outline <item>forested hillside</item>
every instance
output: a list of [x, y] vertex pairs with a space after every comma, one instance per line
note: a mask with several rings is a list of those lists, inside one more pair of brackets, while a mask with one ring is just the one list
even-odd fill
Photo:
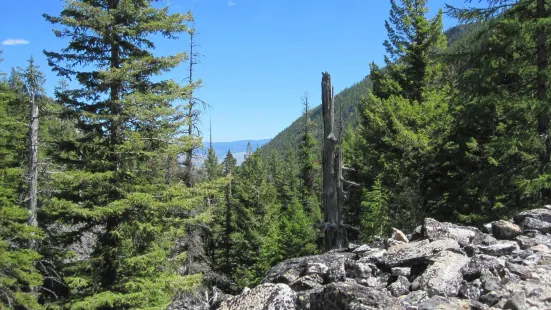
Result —
[[[339, 128], [341, 125], [341, 120], [345, 127], [349, 126], [354, 127], [358, 125], [359, 120], [357, 110], [357, 106], [366, 95], [373, 85], [369, 74], [364, 79], [353, 85], [344, 89], [335, 95], [335, 102], [337, 118], [336, 123]], [[301, 128], [304, 121], [302, 116], [296, 120], [290, 125], [279, 133], [268, 143], [262, 148], [268, 153], [272, 150], [284, 150], [289, 147], [298, 145], [300, 138]], [[465, 38], [475, 27], [471, 24], [466, 24], [453, 27], [444, 32], [448, 40], [448, 45], [452, 50], [458, 47], [458, 42]], [[311, 112], [310, 119], [315, 125], [313, 132], [319, 147], [321, 148], [322, 142], [322, 121], [321, 104], [313, 108]], [[315, 97], [309, 99], [318, 102], [319, 98]], [[300, 104], [300, 98], [297, 98], [297, 105]]]
[[[176, 300], [186, 305], [189, 298], [212, 307], [212, 298], [258, 284], [269, 269], [285, 259], [322, 253], [330, 231], [340, 239], [335, 248], [387, 238], [397, 226], [412, 231], [428, 218], [477, 226], [496, 220], [507, 220], [518, 211], [551, 204], [551, 144], [550, 63], [551, 4], [540, 0], [490, 0], [488, 8], [447, 8], [447, 12], [464, 25], [443, 32], [443, 9], [429, 16], [427, 0], [390, 0], [392, 9], [386, 23], [385, 66], [371, 64], [368, 78], [334, 96], [336, 129], [322, 138], [322, 115], [331, 128], [331, 112], [311, 107], [312, 98], [296, 98], [305, 114], [265, 146], [255, 151], [249, 145], [240, 166], [230, 150], [220, 159], [214, 147], [209, 147], [206, 159], [199, 165], [194, 157], [203, 142], [197, 125], [207, 104], [196, 96], [202, 82], [194, 72], [198, 62], [193, 13], [174, 13], [157, 0], [66, 0], [62, 11], [42, 16], [52, 25], [54, 43], [42, 53], [49, 66], [40, 68], [33, 57], [0, 75], [0, 309], [177, 309]], [[549, 224], [531, 221], [526, 233], [536, 241], [535, 235], [549, 233]], [[187, 48], [173, 53], [159, 53], [155, 48], [162, 39]], [[45, 89], [45, 71], [57, 75], [58, 85], [49, 97]], [[330, 193], [344, 210], [335, 217], [328, 217]], [[189, 76], [176, 78], [170, 73], [183, 66]], [[326, 104], [333, 101], [328, 87], [323, 91]], [[330, 73], [324, 73], [324, 85], [330, 85]], [[313, 276], [312, 283], [329, 283]]]
[[[358, 120], [356, 110], [357, 105], [366, 94], [372, 85], [368, 76], [365, 79], [339, 92], [335, 97], [335, 101], [337, 117], [336, 121], [338, 126], [340, 126], [341, 116], [345, 126], [348, 124], [357, 124]], [[261, 148], [267, 153], [273, 150], [283, 151], [290, 147], [298, 145], [300, 139], [304, 121], [304, 115], [296, 120], [289, 126], [279, 133], [268, 143]], [[313, 134], [320, 148], [322, 144], [322, 115], [321, 106], [319, 105], [311, 109], [310, 120], [314, 125], [313, 128]], [[317, 95], [314, 99], [310, 98], [308, 99], [317, 103], [319, 99]], [[301, 104], [300, 98], [297, 98], [297, 105]]]

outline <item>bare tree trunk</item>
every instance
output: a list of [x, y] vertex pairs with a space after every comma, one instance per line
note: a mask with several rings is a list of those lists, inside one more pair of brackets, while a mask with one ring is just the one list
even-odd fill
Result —
[[338, 147], [338, 148], [335, 160], [336, 170], [336, 180], [337, 202], [337, 225], [338, 223], [337, 232], [337, 248], [341, 248], [343, 246], [344, 236], [344, 232], [343, 228], [344, 224], [343, 220], [344, 206], [345, 197], [344, 193], [343, 184], [344, 179], [342, 171], [343, 163], [343, 158], [342, 145]]
[[325, 251], [342, 247], [342, 233], [339, 233], [340, 227], [340, 219], [343, 217], [339, 213], [337, 189], [337, 170], [334, 168], [337, 163], [335, 152], [337, 140], [334, 134], [334, 117], [333, 94], [331, 83], [331, 79], [329, 73], [325, 72], [322, 77], [322, 108], [324, 127], [323, 154], [323, 201], [325, 229]]
[[[36, 91], [33, 89], [29, 89], [30, 95], [30, 123], [29, 146], [29, 164], [28, 179], [29, 187], [28, 208], [30, 213], [29, 224], [33, 227], [38, 227], [37, 216], [37, 180], [38, 172], [37, 174], [38, 154], [38, 139], [39, 119], [38, 121], [39, 113], [38, 106], [36, 103]], [[30, 240], [30, 248], [34, 248], [34, 242]]]
[[[185, 177], [184, 181], [187, 186], [191, 187], [193, 182], [192, 181], [193, 164], [192, 160], [195, 147], [193, 146], [186, 152], [184, 165], [186, 168]], [[193, 89], [190, 94], [188, 105], [188, 111], [187, 115], [188, 119], [188, 129], [187, 127], [189, 137], [193, 139], [193, 135], [196, 109], [195, 107], [196, 105], [193, 96]], [[193, 68], [196, 63], [194, 57], [195, 56], [194, 51], [195, 44], [194, 39], [194, 28], [189, 32], [190, 36], [189, 71], [189, 85], [193, 84]]]
[[[544, 143], [544, 147], [540, 155], [540, 165], [539, 174], [544, 174], [546, 169], [549, 164], [549, 159], [551, 151], [551, 143], [550, 138], [548, 135], [550, 118], [549, 117], [549, 110], [547, 98], [547, 81], [546, 70], [548, 70], [548, 54], [546, 40], [547, 42], [546, 25], [538, 26], [536, 37], [536, 53], [537, 71], [536, 88], [537, 98], [544, 107], [542, 107], [538, 119], [538, 126], [539, 134], [545, 139]], [[548, 16], [548, 14], [545, 3], [545, 0], [537, 0], [536, 12], [538, 21], [542, 22], [542, 20]], [[551, 189], [545, 187], [542, 191], [542, 203], [545, 204], [550, 203], [551, 195]]]

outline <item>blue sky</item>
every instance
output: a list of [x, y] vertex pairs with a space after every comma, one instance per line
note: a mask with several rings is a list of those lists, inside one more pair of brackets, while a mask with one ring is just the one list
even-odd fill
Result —
[[[359, 81], [368, 74], [370, 62], [382, 63], [384, 52], [382, 44], [386, 37], [384, 22], [388, 15], [391, 5], [385, 0], [162, 0], [174, 12], [192, 12], [196, 20], [198, 52], [202, 54], [201, 63], [196, 69], [195, 76], [202, 79], [203, 87], [197, 92], [197, 96], [211, 105], [211, 109], [204, 112], [202, 118], [204, 137], [208, 137], [209, 118], [213, 121], [213, 141], [227, 141], [271, 138], [286, 127], [301, 114], [301, 96], [307, 91], [314, 106], [320, 103], [321, 71], [329, 71], [336, 92]], [[50, 94], [59, 79], [50, 71], [42, 50], [60, 51], [67, 43], [55, 37], [51, 31], [53, 26], [45, 21], [41, 14], [57, 15], [61, 11], [64, 0], [19, 0], [3, 2], [0, 14], [0, 40], [4, 60], [0, 65], [0, 72], [8, 72], [12, 66], [26, 66], [26, 61], [32, 54], [47, 78], [46, 90]], [[189, 44], [187, 35], [176, 41], [160, 40], [157, 46], [157, 54], [169, 54], [186, 50]], [[432, 15], [446, 3], [457, 6], [464, 6], [464, 0], [430, 0], [429, 5]], [[186, 64], [166, 76], [180, 81], [187, 77]], [[457, 23], [446, 16], [444, 23], [447, 29]]]

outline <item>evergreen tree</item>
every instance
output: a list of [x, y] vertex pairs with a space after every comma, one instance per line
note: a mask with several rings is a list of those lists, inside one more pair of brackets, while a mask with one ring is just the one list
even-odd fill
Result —
[[275, 208], [279, 208], [276, 189], [267, 179], [265, 164], [261, 152], [251, 152], [241, 166], [235, 179], [235, 194], [236, 202], [234, 206], [232, 215], [235, 227], [231, 234], [232, 252], [235, 264], [234, 280], [242, 287], [256, 284], [264, 275], [266, 264], [260, 261], [260, 250], [269, 228], [268, 219], [270, 215], [276, 214]]
[[449, 62], [458, 68], [454, 96], [452, 100], [455, 122], [448, 153], [453, 160], [452, 181], [463, 185], [448, 194], [455, 217], [461, 221], [474, 224], [500, 217], [504, 218], [522, 208], [549, 203], [551, 187], [549, 165], [550, 142], [549, 137], [549, 120], [551, 108], [548, 101], [549, 60], [548, 39], [550, 14], [549, 5], [546, 1], [528, 0], [512, 1], [495, 1], [491, 0], [488, 8], [475, 8], [459, 9], [450, 7], [452, 15], [466, 22], [478, 22], [475, 31], [461, 41], [457, 48], [449, 53]]
[[[29, 214], [30, 212], [29, 223], [32, 227], [38, 227], [37, 213], [38, 203], [38, 158], [39, 152], [38, 148], [39, 124], [39, 109], [38, 102], [39, 98], [43, 93], [43, 86], [45, 79], [43, 75], [34, 63], [34, 60], [31, 56], [28, 67], [21, 73], [25, 82], [25, 86], [27, 93], [30, 110], [29, 115], [29, 121], [28, 168], [27, 178], [28, 184], [28, 195], [27, 195]], [[32, 243], [29, 248], [36, 248]]]
[[157, 33], [171, 40], [187, 30], [187, 23], [192, 17], [188, 14], [168, 14], [168, 8], [159, 9], [152, 6], [152, 1], [82, 0], [78, 1], [66, 1], [64, 9], [59, 16], [44, 15], [47, 20], [63, 28], [54, 30], [56, 37], [69, 39], [69, 45], [60, 52], [45, 52], [50, 66], [60, 76], [78, 81], [81, 87], [55, 92], [58, 99], [65, 107], [64, 116], [75, 120], [79, 132], [75, 140], [58, 142], [62, 152], [59, 160], [67, 169], [53, 180], [57, 192], [44, 209], [50, 220], [71, 225], [72, 236], [77, 237], [95, 227], [100, 227], [100, 233], [91, 256], [68, 261], [60, 268], [64, 279], [71, 290], [70, 298], [58, 301], [65, 307], [75, 309], [108, 309], [159, 308], [168, 306], [177, 290], [188, 290], [200, 284], [200, 275], [179, 276], [176, 272], [179, 263], [186, 260], [185, 253], [173, 252], [175, 241], [184, 235], [187, 224], [207, 220], [209, 214], [202, 212], [208, 188], [197, 188], [193, 192], [180, 184], [167, 185], [162, 167], [170, 151], [182, 154], [195, 142], [180, 134], [186, 119], [185, 114], [171, 103], [177, 100], [187, 100], [193, 85], [183, 88], [172, 80], [154, 81], [152, 77], [175, 68], [186, 59], [186, 54], [158, 57], [152, 54], [155, 44], [150, 38]]
[[219, 164], [219, 160], [217, 155], [215, 151], [211, 145], [208, 151], [208, 154], [204, 164], [204, 166], [206, 170], [208, 180], [215, 180], [221, 177], [223, 172], [222, 168], [224, 168]]
[[34, 264], [40, 259], [40, 255], [35, 251], [28, 248], [29, 242], [41, 238], [39, 230], [28, 224], [29, 213], [20, 199], [23, 177], [25, 173], [24, 162], [26, 148], [24, 143], [27, 133], [24, 114], [20, 113], [12, 113], [19, 109], [12, 109], [12, 104], [17, 103], [18, 93], [10, 88], [6, 81], [0, 81], [0, 217], [0, 308], [13, 309], [21, 308], [26, 309], [41, 309], [34, 293], [35, 289], [42, 284], [42, 277], [35, 268]]
[[[425, 0], [404, 0], [400, 6], [393, 0], [390, 20], [386, 24], [389, 39], [385, 43], [388, 55], [385, 59], [387, 66], [384, 71], [372, 64], [373, 89], [359, 107], [361, 125], [357, 133], [349, 135], [345, 144], [346, 163], [361, 174], [359, 178], [364, 187], [363, 208], [355, 208], [362, 211], [361, 230], [369, 231], [374, 224], [379, 226], [378, 232], [389, 232], [389, 222], [385, 221], [379, 222], [379, 218], [394, 218], [394, 224], [406, 228], [412, 228], [441, 204], [440, 197], [435, 189], [437, 177], [441, 169], [436, 158], [447, 137], [446, 131], [450, 122], [446, 100], [446, 84], [435, 87], [442, 74], [442, 63], [437, 53], [446, 47], [446, 39], [442, 32], [442, 14], [441, 10], [432, 20], [425, 17], [428, 11]], [[384, 193], [389, 199], [374, 199]]]
[[311, 217], [314, 222], [321, 220], [321, 204], [318, 197], [320, 196], [319, 191], [320, 188], [316, 182], [316, 178], [320, 178], [320, 167], [318, 159], [318, 156], [316, 156], [317, 144], [313, 134], [314, 124], [310, 119], [311, 112], [308, 95], [306, 92], [303, 98], [303, 119], [304, 117], [303, 131], [301, 141], [299, 148], [299, 158], [301, 186], [300, 192], [301, 196], [300, 198], [303, 204], [305, 212]]
[[391, 0], [391, 8], [389, 20], [385, 22], [388, 38], [384, 43], [387, 53], [385, 57], [386, 68], [384, 74], [375, 64], [371, 64], [371, 73], [373, 84], [373, 92], [375, 96], [385, 99], [393, 95], [398, 95], [421, 103], [423, 93], [429, 86], [437, 83], [442, 70], [440, 61], [435, 57], [435, 53], [442, 49], [446, 46], [446, 39], [443, 34], [442, 13], [441, 9], [431, 20], [426, 17], [428, 11], [427, 0], [401, 0], [401, 5], [396, 4], [396, 0]]
[[236, 168], [236, 161], [229, 149], [228, 152], [223, 162], [223, 173], [230, 178], [225, 190], [225, 204], [223, 228], [223, 258], [222, 269], [227, 275], [231, 275], [233, 271], [232, 265], [232, 261], [230, 256], [232, 248], [232, 244], [231, 235], [234, 229], [232, 220], [233, 210], [235, 203], [233, 195], [234, 179], [234, 175]]

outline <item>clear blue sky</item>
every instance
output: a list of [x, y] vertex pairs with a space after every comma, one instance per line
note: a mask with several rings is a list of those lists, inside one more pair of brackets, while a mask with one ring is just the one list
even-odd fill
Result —
[[[384, 22], [388, 17], [391, 4], [386, 0], [170, 0], [163, 0], [163, 5], [168, 4], [173, 12], [192, 11], [196, 20], [198, 50], [203, 56], [194, 76], [203, 79], [203, 87], [196, 94], [213, 107], [202, 115], [203, 137], [208, 137], [209, 118], [213, 119], [213, 141], [254, 140], [273, 137], [301, 115], [301, 96], [307, 91], [314, 106], [320, 103], [321, 71], [328, 71], [331, 75], [336, 92], [359, 81], [368, 74], [370, 62], [382, 63], [384, 52], [382, 43], [386, 37]], [[19, 0], [15, 1], [3, 1], [0, 13], [0, 42], [14, 45], [2, 44], [4, 62], [0, 63], [0, 71], [7, 72], [14, 66], [25, 66], [28, 58], [33, 55], [47, 78], [46, 89], [50, 95], [58, 80], [48, 67], [42, 49], [58, 51], [67, 44], [53, 35], [52, 26], [43, 19], [42, 14], [58, 15], [61, 10], [64, 0]], [[158, 54], [169, 54], [188, 49], [188, 36], [183, 36], [179, 41], [161, 40], [157, 46]], [[457, 6], [464, 6], [464, 0], [430, 0], [429, 4], [432, 15], [446, 3]], [[187, 76], [185, 65], [167, 76], [181, 80]], [[455, 25], [455, 21], [445, 16], [445, 29]], [[9, 42], [8, 39], [21, 40]]]

